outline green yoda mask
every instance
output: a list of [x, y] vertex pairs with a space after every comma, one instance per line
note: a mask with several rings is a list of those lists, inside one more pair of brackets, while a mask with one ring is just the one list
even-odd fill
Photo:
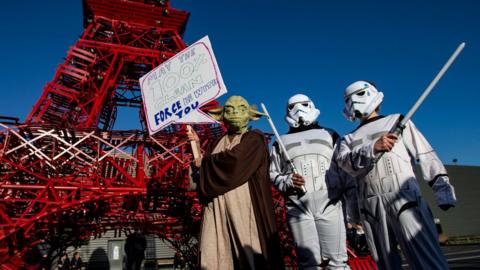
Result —
[[223, 107], [218, 108], [208, 111], [208, 114], [216, 120], [219, 121], [223, 121], [230, 134], [234, 133], [236, 134], [240, 134], [246, 131], [248, 124], [250, 120], [256, 120], [260, 119], [263, 114], [257, 111], [254, 106], [250, 106], [246, 99], [240, 96], [231, 96], [225, 103]]

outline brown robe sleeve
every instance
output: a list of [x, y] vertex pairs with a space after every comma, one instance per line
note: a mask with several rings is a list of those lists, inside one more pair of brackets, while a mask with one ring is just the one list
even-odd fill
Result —
[[267, 146], [262, 132], [258, 130], [252, 130], [243, 135], [241, 142], [230, 150], [215, 154], [210, 154], [218, 140], [212, 146], [207, 148], [207, 154], [204, 156], [200, 170], [200, 179], [197, 186], [199, 194], [206, 198], [213, 198], [223, 194], [249, 181], [249, 188], [252, 200], [262, 252], [261, 258], [255, 258], [255, 269], [280, 270], [284, 269], [283, 261], [283, 257], [280, 250], [280, 245], [279, 236], [276, 228], [271, 191], [271, 186], [268, 173], [269, 163], [269, 155]]
[[264, 158], [265, 144], [263, 136], [259, 133], [250, 131], [244, 134], [240, 142], [230, 150], [215, 154], [211, 154], [207, 153], [203, 158], [200, 170], [200, 179], [198, 189], [200, 195], [206, 198], [212, 198], [223, 194], [247, 182], [256, 172], [262, 163]]

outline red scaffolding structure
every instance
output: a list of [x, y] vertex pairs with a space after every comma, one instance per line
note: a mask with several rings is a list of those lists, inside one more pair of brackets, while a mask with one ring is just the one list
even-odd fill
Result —
[[[171, 7], [169, 1], [137, 0], [84, 0], [84, 32], [74, 46], [69, 49], [64, 62], [59, 65], [53, 79], [44, 87], [43, 93], [23, 124], [12, 118], [2, 118], [0, 125], [0, 268], [15, 269], [35, 265], [35, 253], [51, 258], [68, 245], [80, 245], [91, 237], [111, 229], [127, 232], [131, 229], [139, 229], [146, 233], [155, 234], [168, 241], [188, 258], [193, 258], [196, 254], [193, 237], [200, 219], [201, 210], [196, 194], [188, 189], [188, 171], [191, 155], [183, 126], [172, 126], [154, 136], [149, 136], [145, 131], [145, 122], [138, 79], [147, 72], [186, 47], [181, 36], [185, 28], [189, 14]], [[118, 109], [123, 106], [138, 108], [142, 130], [113, 130]], [[203, 125], [195, 127], [205, 142], [223, 133], [222, 127]]]

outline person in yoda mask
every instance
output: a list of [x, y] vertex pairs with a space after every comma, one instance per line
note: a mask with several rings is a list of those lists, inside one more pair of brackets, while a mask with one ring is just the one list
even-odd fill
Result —
[[[209, 270], [222, 269], [284, 269], [283, 262], [280, 252], [280, 244], [275, 223], [270, 183], [268, 171], [269, 167], [269, 154], [263, 133], [258, 130], [248, 130], [247, 126], [250, 120], [257, 120], [263, 115], [255, 110], [242, 96], [231, 96], [222, 107], [208, 112], [215, 119], [223, 122], [228, 131], [225, 135], [208, 145], [202, 157], [198, 158], [195, 163], [201, 173], [197, 182], [197, 191], [205, 203], [200, 240], [200, 268]], [[198, 141], [198, 136], [193, 132], [189, 132], [189, 139]]]

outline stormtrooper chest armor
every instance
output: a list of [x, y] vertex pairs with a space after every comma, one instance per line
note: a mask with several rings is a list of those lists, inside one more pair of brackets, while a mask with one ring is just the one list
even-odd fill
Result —
[[284, 143], [288, 153], [298, 171], [304, 178], [306, 191], [306, 192], [327, 189], [325, 182], [325, 176], [330, 166], [331, 160], [333, 153], [333, 142], [331, 134], [327, 130], [321, 129], [313, 129], [305, 131], [283, 135], [281, 137]]
[[[394, 192], [407, 187], [406, 181], [410, 178], [414, 176], [411, 166], [411, 159], [407, 149], [402, 141], [402, 136], [400, 136], [396, 144], [390, 152], [386, 152], [371, 170], [367, 174], [362, 177], [365, 181], [360, 181], [360, 188], [365, 196], [369, 196], [391, 192]], [[361, 127], [346, 137], [346, 141], [352, 150], [377, 140], [383, 135], [388, 133], [397, 122], [400, 115], [394, 114], [369, 123]]]

